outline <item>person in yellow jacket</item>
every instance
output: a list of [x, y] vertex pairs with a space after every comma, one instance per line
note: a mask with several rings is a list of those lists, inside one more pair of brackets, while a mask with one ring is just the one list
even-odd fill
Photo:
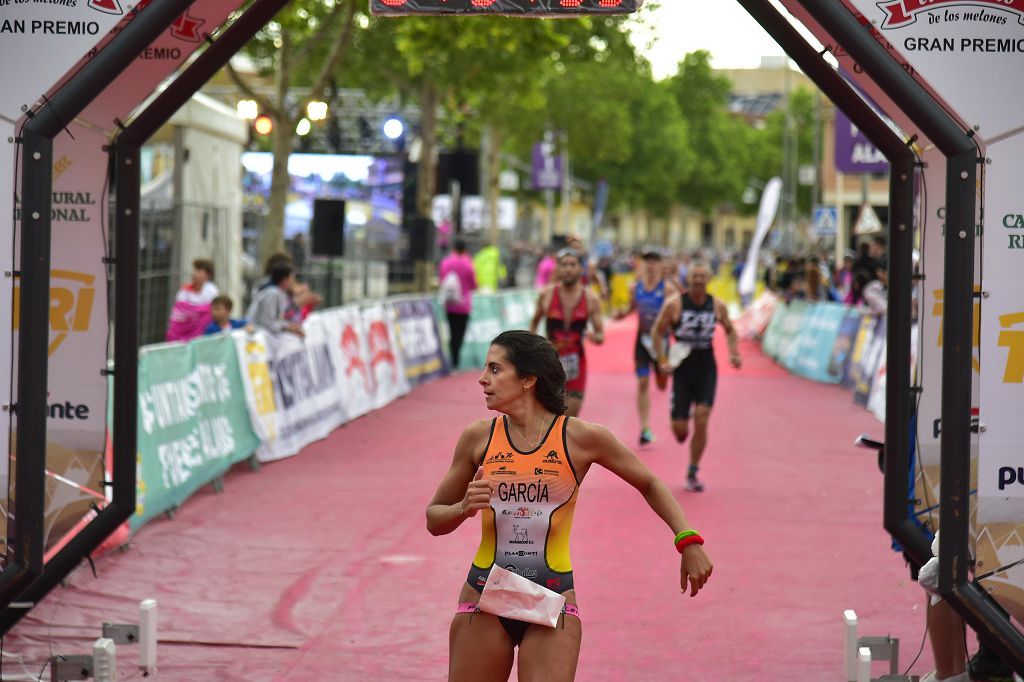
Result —
[[506, 278], [507, 270], [501, 258], [501, 254], [497, 245], [489, 244], [477, 252], [473, 258], [473, 265], [478, 287], [482, 291], [497, 291], [500, 282]]

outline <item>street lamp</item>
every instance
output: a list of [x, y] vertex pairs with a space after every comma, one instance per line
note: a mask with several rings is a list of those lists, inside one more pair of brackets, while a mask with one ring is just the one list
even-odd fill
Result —
[[390, 140], [395, 141], [402, 137], [404, 133], [404, 124], [401, 119], [394, 117], [390, 117], [385, 122], [383, 126], [383, 134]]
[[296, 134], [300, 136], [304, 136], [308, 134], [311, 130], [311, 124], [310, 120], [306, 118], [301, 118], [296, 127]]
[[321, 121], [327, 119], [328, 109], [328, 105], [326, 102], [314, 100], [309, 102], [306, 107], [307, 117], [310, 121]]
[[256, 101], [251, 99], [245, 99], [243, 100], [239, 100], [236, 106], [236, 111], [240, 117], [246, 120], [253, 120], [257, 118], [258, 114], [258, 105]]

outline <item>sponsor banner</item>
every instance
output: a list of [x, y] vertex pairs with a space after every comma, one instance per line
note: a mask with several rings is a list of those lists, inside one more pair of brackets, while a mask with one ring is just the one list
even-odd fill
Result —
[[829, 370], [837, 337], [847, 310], [844, 305], [833, 303], [819, 303], [807, 306], [799, 332], [793, 338], [785, 365], [792, 373], [823, 383], [837, 383], [838, 379]]
[[836, 169], [843, 173], [856, 174], [871, 173], [875, 174], [888, 173], [889, 167], [887, 159], [847, 116], [842, 110], [837, 108], [835, 115], [835, 161]]
[[261, 442], [257, 455], [260, 461], [271, 461], [294, 455], [303, 447], [326, 436], [336, 427], [347, 421], [336, 384], [337, 356], [332, 350], [329, 329], [319, 315], [313, 314], [304, 324], [305, 339], [289, 333], [273, 335], [261, 331], [251, 334], [239, 330], [232, 334], [236, 344], [248, 408], [253, 427]]
[[[72, 0], [68, 2], [32, 2], [17, 0], [0, 0], [0, 54], [6, 67], [0, 71], [0, 116], [14, 122], [23, 116], [23, 106], [30, 107], [73, 66], [106, 36], [123, 17], [126, 9], [122, 0]], [[45, 58], [32, 58], [28, 55], [45, 56]]]
[[400, 348], [405, 377], [411, 387], [448, 374], [448, 362], [442, 350], [431, 299], [427, 297], [413, 300], [402, 300], [389, 304], [394, 308], [395, 330]]
[[795, 350], [796, 340], [804, 325], [804, 319], [810, 306], [802, 301], [795, 300], [779, 307], [777, 311], [783, 313], [780, 318], [777, 313], [778, 325], [774, 317], [766, 336], [764, 347], [767, 353], [780, 364], [786, 367], [791, 367], [795, 359]]
[[854, 353], [851, 359], [851, 377], [855, 403], [866, 406], [880, 358], [884, 356], [885, 336], [885, 318], [866, 315], [862, 322], [854, 348]]
[[386, 405], [410, 390], [406, 377], [394, 327], [394, 321], [391, 309], [383, 304], [377, 304], [360, 309], [363, 326], [364, 355], [373, 381], [374, 391], [373, 408], [377, 409]]
[[529, 330], [536, 304], [536, 294], [531, 291], [516, 291], [500, 294], [501, 316], [503, 324], [503, 330]]
[[336, 355], [336, 385], [339, 399], [349, 420], [381, 407], [409, 391], [410, 383], [406, 377], [404, 363], [392, 317], [393, 312], [388, 306], [378, 304], [364, 308], [354, 305], [327, 311], [321, 317], [332, 348]]
[[[978, 138], [989, 140], [1020, 127], [1024, 120], [1020, 114], [1024, 98], [1015, 87], [1008, 90], [1001, 84], [1016, 82], [1024, 60], [1024, 3], [1019, 0], [884, 0], [849, 0], [874, 27], [882, 39], [893, 46], [914, 69], [967, 124], [978, 127]], [[976, 77], [983, 72], [986, 78]]]
[[342, 408], [350, 420], [370, 411], [374, 405], [375, 385], [366, 350], [368, 346], [364, 341], [364, 332], [362, 319], [357, 304], [341, 308], [324, 311], [321, 315], [321, 319], [326, 328], [331, 349], [336, 352], [336, 383]]
[[136, 514], [130, 520], [134, 530], [158, 514], [178, 506], [201, 486], [224, 474], [232, 464], [246, 458], [256, 450], [259, 440], [251, 427], [235, 344], [229, 336], [220, 335], [199, 339], [186, 345], [163, 345], [143, 350], [139, 358], [138, 429], [138, 469]]
[[985, 498], [1015, 498], [1015, 504], [1024, 517], [1024, 420], [1020, 419], [1019, 406], [1024, 403], [1024, 299], [1020, 296], [1024, 286], [1024, 201], [1021, 196], [1019, 177], [1024, 168], [1024, 136], [1018, 135], [991, 145], [986, 153], [991, 160], [986, 166], [985, 223], [983, 235], [983, 287], [985, 294], [980, 307], [980, 338], [983, 343], [981, 353], [985, 360], [980, 372], [980, 403], [983, 409], [983, 430], [980, 434], [980, 453], [978, 490], [981, 501], [980, 518], [991, 518]]
[[1024, 398], [1024, 305], [1019, 296], [1022, 280], [1020, 269], [1024, 261], [1024, 210], [1013, 175], [1020, 171], [1021, 162], [1013, 156], [1024, 151], [1024, 138], [1018, 136], [992, 145], [989, 150], [991, 162], [987, 168], [987, 221], [983, 237], [985, 288], [987, 296], [981, 309], [981, 337], [986, 343], [986, 364], [981, 368], [980, 397], [985, 409], [985, 429], [980, 441], [979, 496], [998, 498], [1024, 498], [1024, 480], [1018, 481], [1015, 465], [1024, 444], [1024, 427], [1012, 408]]
[[[95, 502], [94, 492], [102, 494], [105, 469], [107, 382], [101, 373], [107, 366], [108, 316], [103, 222], [105, 206], [106, 137], [76, 125], [74, 135], [60, 136], [54, 143], [51, 207], [52, 251], [48, 351], [49, 367], [47, 414], [47, 469], [55, 476], [48, 511], [51, 533], [45, 540], [49, 549], [61, 540], [61, 532], [74, 528]], [[20, 322], [20, 281], [15, 277], [12, 314], [13, 342], [17, 344]], [[20, 192], [13, 192], [15, 229], [20, 229], [22, 209]], [[13, 380], [16, 387], [18, 362], [13, 362]]]
[[765, 291], [733, 322], [734, 327], [741, 338], [752, 339], [763, 337], [779, 303], [778, 298], [769, 291]]
[[839, 327], [829, 362], [828, 373], [837, 382], [845, 386], [851, 386], [850, 373], [851, 357], [864, 314], [855, 308], [850, 308], [846, 312]]
[[470, 369], [482, 367], [485, 362], [487, 351], [492, 340], [503, 331], [503, 325], [500, 300], [495, 294], [473, 294], [472, 301], [472, 308], [459, 358], [460, 362], [459, 369]]

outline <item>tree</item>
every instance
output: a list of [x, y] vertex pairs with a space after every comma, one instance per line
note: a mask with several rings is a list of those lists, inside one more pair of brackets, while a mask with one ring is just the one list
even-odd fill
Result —
[[690, 144], [695, 156], [693, 171], [680, 188], [679, 195], [683, 202], [706, 213], [710, 212], [721, 203], [739, 203], [749, 178], [752, 133], [749, 126], [744, 120], [729, 113], [726, 107], [731, 86], [727, 78], [715, 75], [710, 64], [711, 53], [703, 50], [686, 55], [679, 65], [677, 74], [668, 80], [669, 87], [674, 95], [690, 133]]
[[[296, 125], [302, 117], [305, 104], [309, 101], [320, 99], [332, 74], [339, 68], [352, 41], [357, 13], [358, 0], [295, 0], [246, 45], [245, 51], [255, 62], [261, 75], [273, 77], [273, 91], [270, 96], [260, 92], [228, 64], [228, 73], [234, 82], [248, 97], [257, 101], [261, 110], [270, 116], [274, 125], [271, 137], [271, 145], [274, 157], [268, 219], [259, 242], [260, 258], [265, 259], [272, 253], [283, 250], [283, 231], [285, 207], [289, 185], [288, 162], [294, 143]], [[301, 102], [290, 99], [292, 86], [308, 86], [309, 98]]]

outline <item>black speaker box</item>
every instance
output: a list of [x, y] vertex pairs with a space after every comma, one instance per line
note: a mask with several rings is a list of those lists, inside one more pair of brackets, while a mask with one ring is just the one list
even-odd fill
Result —
[[480, 196], [479, 152], [472, 150], [462, 150], [451, 152], [441, 152], [438, 157], [436, 194], [448, 194], [450, 190], [450, 183], [454, 180], [459, 182], [461, 196]]
[[407, 221], [408, 228], [409, 252], [409, 261], [432, 261], [436, 258], [434, 254], [435, 234], [435, 226], [432, 220], [428, 218], [412, 218]]
[[314, 202], [313, 218], [311, 228], [311, 252], [313, 256], [344, 257], [345, 237], [345, 210], [346, 202], [340, 199], [322, 198], [316, 198]]

